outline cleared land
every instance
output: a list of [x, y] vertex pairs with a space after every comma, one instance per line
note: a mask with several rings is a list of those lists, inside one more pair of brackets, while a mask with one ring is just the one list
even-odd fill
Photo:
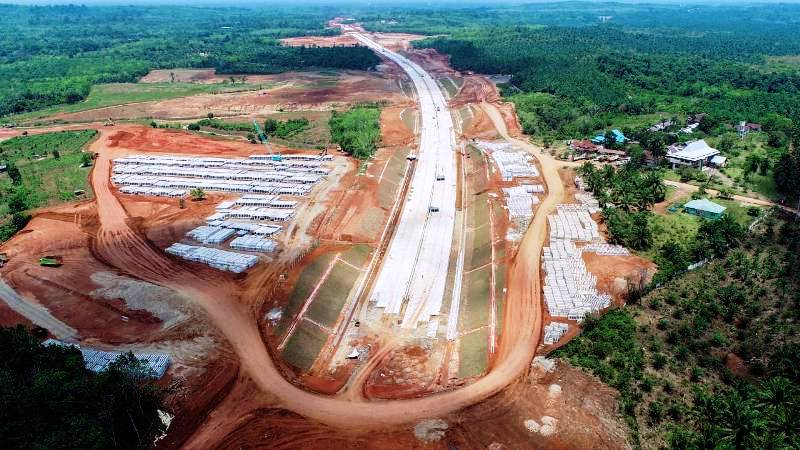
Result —
[[[88, 97], [83, 102], [46, 108], [35, 112], [17, 115], [12, 117], [12, 121], [27, 121], [33, 119], [42, 118], [62, 113], [71, 113], [131, 103], [149, 102], [180, 98], [202, 94], [216, 94], [249, 91], [271, 87], [271, 84], [231, 84], [227, 83], [207, 84], [177, 82], [173, 83], [165, 83], [124, 83], [102, 84], [93, 86]], [[112, 115], [107, 117], [116, 117]]]

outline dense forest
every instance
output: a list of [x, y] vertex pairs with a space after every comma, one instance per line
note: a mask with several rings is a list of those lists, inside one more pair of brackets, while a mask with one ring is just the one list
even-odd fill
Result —
[[329, 35], [339, 32], [325, 27], [333, 13], [324, 8], [276, 7], [267, 9], [168, 7], [91, 7], [70, 5], [33, 7], [0, 5], [0, 116], [34, 110], [55, 104], [74, 103], [86, 99], [92, 84], [134, 81], [154, 68], [212, 67], [223, 73], [272, 73], [318, 67], [326, 68], [367, 69], [379, 61], [371, 50], [361, 47], [317, 48], [285, 47], [280, 44], [279, 38], [306, 34]]
[[159, 410], [165, 410], [164, 399], [168, 392], [149, 380], [149, 368], [130, 354], [123, 355], [102, 372], [94, 373], [85, 368], [82, 354], [76, 347], [43, 346], [21, 326], [14, 328], [0, 328], [0, 425], [0, 447], [7, 449], [69, 449], [110, 448], [139, 449], [151, 448], [155, 439], [167, 430], [159, 415]]
[[[800, 168], [792, 152], [792, 134], [796, 143], [800, 141], [800, 38], [800, 5], [749, 6], [693, 6], [566, 2], [555, 4], [538, 4], [448, 10], [445, 14], [433, 14], [434, 9], [400, 9], [362, 14], [365, 25], [370, 29], [440, 34], [414, 43], [450, 55], [454, 68], [482, 73], [511, 75], [510, 85], [501, 86], [508, 99], [514, 102], [524, 131], [547, 146], [558, 140], [579, 139], [617, 127], [638, 142], [642, 136], [651, 144], [641, 148], [661, 154], [671, 142], [732, 134], [733, 126], [741, 121], [763, 124], [764, 144], [743, 149], [763, 159], [762, 172], [776, 180], [767, 187], [739, 179], [742, 188], [759, 189], [762, 194], [775, 197], [775, 192], [791, 201], [798, 193], [793, 178]], [[647, 128], [662, 119], [675, 119], [676, 124], [684, 124], [687, 117], [704, 112], [705, 118], [694, 133], [676, 134], [676, 129], [645, 136]], [[736, 175], [749, 167], [736, 161]]]

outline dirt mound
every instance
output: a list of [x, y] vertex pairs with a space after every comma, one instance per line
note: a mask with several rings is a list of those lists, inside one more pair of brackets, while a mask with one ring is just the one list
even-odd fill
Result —
[[391, 352], [387, 355], [380, 365], [370, 376], [364, 388], [366, 396], [370, 398], [382, 398], [391, 399], [416, 397], [431, 392], [433, 384], [436, 380], [438, 366], [430, 358], [430, 351], [417, 346], [407, 346]]
[[635, 255], [625, 256], [604, 256], [589, 252], [584, 252], [582, 256], [588, 271], [597, 277], [597, 289], [613, 296], [615, 302], [621, 302], [627, 293], [628, 282], [636, 285], [641, 281], [648, 284], [658, 268], [653, 262]]

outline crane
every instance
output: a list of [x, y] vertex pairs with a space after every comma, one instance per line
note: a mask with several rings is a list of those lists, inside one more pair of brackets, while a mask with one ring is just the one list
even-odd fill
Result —
[[268, 137], [262, 130], [260, 126], [256, 120], [253, 120], [253, 124], [259, 141], [263, 143], [266, 147], [268, 151], [271, 156], [271, 160], [276, 161], [282, 161], [282, 157], [279, 153], [275, 153], [270, 143]]

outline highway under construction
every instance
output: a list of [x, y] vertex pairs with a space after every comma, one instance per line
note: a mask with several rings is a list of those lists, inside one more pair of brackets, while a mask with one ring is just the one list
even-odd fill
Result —
[[414, 328], [440, 314], [449, 270], [456, 211], [456, 142], [453, 123], [445, 98], [435, 80], [418, 65], [401, 55], [385, 48], [363, 34], [351, 33], [360, 42], [399, 65], [410, 78], [417, 93], [421, 124], [419, 149], [416, 154], [416, 164], [407, 197], [404, 201], [401, 214], [369, 298], [372, 303], [387, 314], [398, 315], [402, 328]]

